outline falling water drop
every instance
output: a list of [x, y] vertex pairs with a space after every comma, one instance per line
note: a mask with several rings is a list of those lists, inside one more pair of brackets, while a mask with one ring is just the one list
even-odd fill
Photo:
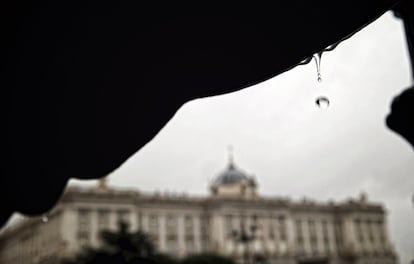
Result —
[[41, 219], [43, 223], [47, 223], [49, 220], [49, 218], [47, 214], [45, 214], [41, 217], [43, 218]]
[[313, 55], [313, 57], [315, 60], [317, 71], [317, 81], [320, 82], [322, 81], [321, 72], [321, 62], [322, 52], [318, 52]]
[[324, 109], [328, 108], [330, 106], [330, 102], [328, 98], [324, 96], [319, 96], [315, 101], [316, 104], [319, 108]]

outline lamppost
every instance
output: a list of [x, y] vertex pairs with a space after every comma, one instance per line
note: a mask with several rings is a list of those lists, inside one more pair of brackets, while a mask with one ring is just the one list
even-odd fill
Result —
[[[232, 236], [233, 240], [237, 243], [238, 242], [242, 244], [244, 249], [243, 256], [243, 263], [246, 264], [254, 264], [251, 261], [249, 249], [249, 243], [257, 239], [257, 236], [256, 232], [258, 228], [257, 225], [256, 216], [253, 216], [253, 222], [250, 226], [246, 226], [245, 218], [242, 214], [241, 218], [240, 223], [240, 230], [233, 230], [232, 232]], [[250, 229], [250, 232], [248, 232], [248, 229]]]

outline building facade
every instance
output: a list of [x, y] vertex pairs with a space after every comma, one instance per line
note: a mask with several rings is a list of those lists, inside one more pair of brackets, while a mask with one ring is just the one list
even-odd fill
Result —
[[313, 263], [346, 264], [350, 263], [363, 264], [393, 264], [397, 262], [395, 253], [388, 236], [385, 209], [379, 204], [368, 202], [366, 196], [340, 203], [319, 203], [308, 200], [294, 201], [284, 198], [263, 197], [258, 194], [256, 181], [234, 165], [230, 158], [228, 167], [220, 174], [210, 186], [211, 194], [206, 197], [153, 193], [149, 194], [136, 191], [109, 188], [102, 179], [97, 187], [91, 188], [69, 187], [55, 207], [47, 216], [25, 220], [4, 231], [0, 238], [0, 263], [11, 264], [38, 263], [58, 263], [63, 259], [71, 257], [85, 246], [99, 247], [100, 242], [98, 234], [100, 230], [109, 229], [115, 230], [119, 221], [127, 222], [131, 230], [141, 230], [149, 234], [159, 251], [178, 257], [201, 252], [213, 252], [229, 256], [241, 263], [247, 259], [252, 263], [256, 259], [266, 259], [268, 263], [298, 264]]

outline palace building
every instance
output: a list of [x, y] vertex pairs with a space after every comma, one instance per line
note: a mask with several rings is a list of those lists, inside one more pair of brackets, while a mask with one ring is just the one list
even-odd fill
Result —
[[26, 219], [5, 230], [0, 237], [0, 263], [9, 264], [42, 263], [59, 263], [61, 260], [72, 256], [86, 245], [96, 247], [100, 245], [98, 233], [104, 229], [116, 229], [118, 221], [127, 222], [131, 230], [142, 230], [150, 235], [159, 251], [178, 257], [200, 252], [213, 252], [232, 257], [242, 264], [247, 257], [252, 264], [254, 259], [266, 259], [267, 263], [294, 264], [326, 263], [333, 264], [393, 264], [397, 262], [395, 251], [390, 242], [387, 230], [386, 211], [382, 205], [368, 201], [366, 195], [339, 203], [329, 202], [324, 203], [307, 200], [295, 201], [286, 198], [264, 197], [259, 194], [256, 179], [237, 168], [231, 158], [227, 168], [218, 175], [211, 185], [209, 197], [153, 193], [144, 193], [133, 190], [122, 190], [109, 187], [104, 180], [100, 180], [98, 186], [91, 188], [69, 187], [53, 210], [47, 216]]

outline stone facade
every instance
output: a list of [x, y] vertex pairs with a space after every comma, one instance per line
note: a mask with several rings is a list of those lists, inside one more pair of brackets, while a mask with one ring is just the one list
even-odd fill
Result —
[[317, 203], [309, 200], [295, 201], [283, 198], [262, 197], [257, 194], [257, 185], [254, 178], [237, 169], [231, 160], [229, 166], [210, 186], [211, 196], [199, 197], [183, 195], [151, 194], [134, 191], [108, 188], [103, 180], [96, 188], [69, 187], [48, 217], [28, 219], [6, 230], [0, 238], [0, 263], [11, 264], [36, 263], [58, 263], [62, 259], [72, 256], [86, 245], [98, 247], [100, 243], [98, 234], [101, 229], [117, 229], [117, 222], [121, 220], [127, 222], [132, 230], [140, 229], [149, 234], [160, 251], [179, 257], [198, 252], [214, 252], [232, 257], [240, 262], [261, 258], [267, 259], [269, 263], [297, 264], [316, 263], [345, 264], [351, 263], [362, 264], [396, 264], [396, 256], [388, 236], [385, 209], [379, 204], [368, 202], [366, 196], [340, 203]]

